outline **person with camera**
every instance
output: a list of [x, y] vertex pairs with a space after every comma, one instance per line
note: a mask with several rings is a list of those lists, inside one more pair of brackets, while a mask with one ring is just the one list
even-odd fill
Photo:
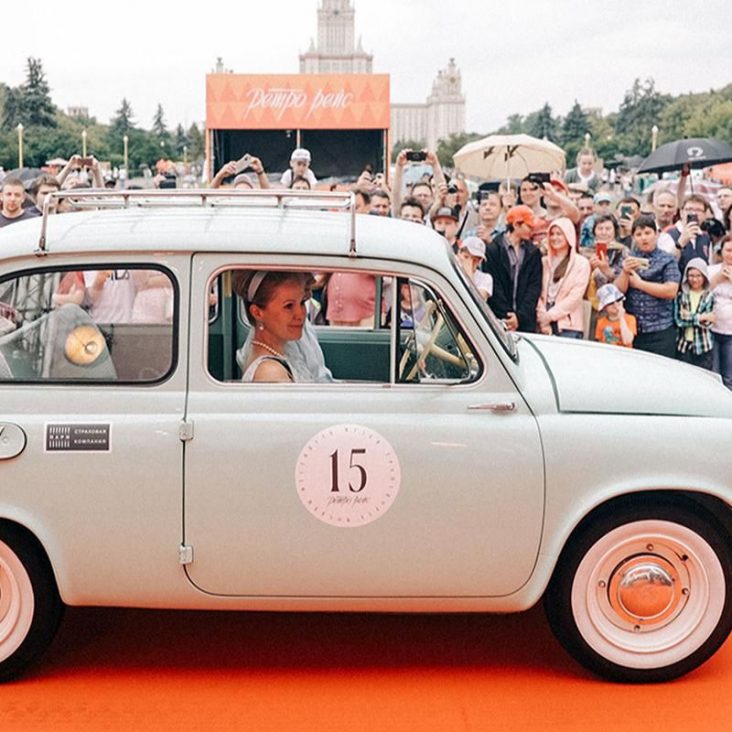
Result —
[[617, 235], [617, 240], [622, 244], [629, 247], [632, 245], [632, 237], [631, 233], [633, 221], [640, 215], [641, 206], [639, 200], [632, 196], [624, 196], [616, 205], [615, 215], [618, 223], [619, 231]]
[[680, 219], [673, 227], [659, 236], [658, 245], [661, 249], [673, 255], [678, 261], [679, 270], [683, 272], [690, 259], [701, 258], [709, 264], [711, 251], [711, 240], [707, 233], [701, 228], [706, 218], [708, 204], [705, 198], [699, 194], [691, 194], [685, 198], [682, 206]]
[[531, 240], [532, 232], [538, 221], [529, 206], [520, 205], [512, 208], [506, 213], [506, 231], [495, 238], [486, 248], [486, 259], [482, 267], [483, 271], [491, 275], [493, 279], [493, 291], [491, 299], [491, 308], [497, 317], [503, 320], [506, 328], [511, 331], [536, 332], [536, 323], [537, 305], [542, 287], [542, 256], [540, 251]]
[[466, 238], [473, 236], [480, 238], [487, 245], [499, 234], [505, 230], [503, 223], [501, 199], [497, 184], [485, 183], [480, 185], [477, 192], [478, 202], [478, 217], [477, 226], [466, 231]]
[[104, 182], [99, 163], [94, 156], [88, 156], [86, 157], [76, 154], [71, 156], [68, 162], [56, 177], [60, 187], [63, 189], [84, 188], [89, 187], [104, 189]]
[[220, 188], [228, 178], [234, 178], [232, 186], [236, 191], [238, 189], [243, 190], [255, 188], [252, 178], [245, 171], [252, 170], [256, 176], [261, 189], [266, 189], [270, 188], [270, 184], [262, 163], [260, 159], [247, 153], [237, 161], [230, 161], [224, 164], [211, 181], [210, 188], [215, 189]]
[[638, 332], [634, 342], [634, 348], [672, 358], [676, 357], [676, 327], [674, 321], [674, 300], [678, 292], [681, 275], [674, 257], [657, 246], [659, 237], [655, 217], [640, 215], [633, 224], [632, 231], [634, 244], [629, 256], [624, 257], [621, 270], [614, 283], [627, 298], [627, 311], [636, 317]]
[[398, 153], [395, 160], [392, 203], [392, 213], [395, 217], [399, 216], [403, 192], [405, 168], [409, 165], [428, 165], [433, 168], [432, 185], [427, 181], [418, 181], [413, 185], [410, 195], [418, 199], [426, 211], [431, 211], [434, 203], [434, 186], [438, 187], [445, 183], [445, 177], [440, 163], [436, 153], [425, 149], [416, 151], [406, 147]]

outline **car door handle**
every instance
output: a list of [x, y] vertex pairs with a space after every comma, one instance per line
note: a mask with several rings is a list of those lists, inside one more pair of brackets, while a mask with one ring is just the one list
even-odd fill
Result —
[[481, 404], [468, 405], [468, 411], [489, 411], [497, 413], [512, 412], [516, 410], [516, 403], [512, 401], [508, 401], [504, 402], [489, 402]]

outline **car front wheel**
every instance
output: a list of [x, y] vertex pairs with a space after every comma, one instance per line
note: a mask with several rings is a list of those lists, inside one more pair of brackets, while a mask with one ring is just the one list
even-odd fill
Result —
[[53, 639], [62, 615], [63, 608], [48, 559], [34, 540], [16, 526], [0, 525], [0, 682], [18, 675], [44, 651]]
[[545, 609], [552, 629], [566, 650], [588, 669], [612, 680], [628, 682], [655, 682], [669, 680], [685, 674], [706, 661], [725, 641], [732, 626], [732, 543], [729, 536], [713, 517], [694, 507], [671, 502], [653, 506], [619, 506], [588, 521], [566, 545], [544, 599]]

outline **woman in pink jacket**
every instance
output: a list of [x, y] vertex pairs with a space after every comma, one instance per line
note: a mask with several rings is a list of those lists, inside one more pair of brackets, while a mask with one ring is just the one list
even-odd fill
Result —
[[543, 270], [542, 291], [537, 307], [537, 321], [540, 332], [578, 339], [583, 337], [584, 322], [583, 313], [583, 298], [588, 285], [591, 269], [588, 260], [576, 251], [576, 230], [574, 224], [567, 217], [560, 217], [550, 223], [547, 236], [548, 255], [543, 258]]

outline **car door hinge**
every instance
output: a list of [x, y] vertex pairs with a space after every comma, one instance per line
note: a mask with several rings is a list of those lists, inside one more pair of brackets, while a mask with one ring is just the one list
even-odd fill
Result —
[[192, 440], [194, 436], [194, 423], [191, 421], [182, 421], [179, 427], [179, 437], [181, 441], [186, 442]]
[[184, 565], [190, 565], [193, 561], [193, 547], [189, 545], [179, 545], [179, 564]]

